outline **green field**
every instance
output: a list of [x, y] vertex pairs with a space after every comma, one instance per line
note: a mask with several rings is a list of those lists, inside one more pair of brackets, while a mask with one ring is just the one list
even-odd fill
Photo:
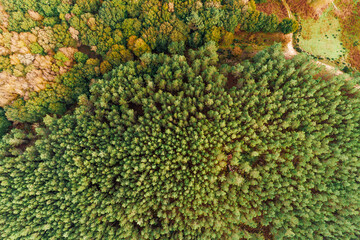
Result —
[[332, 58], [333, 60], [337, 60], [344, 56], [347, 52], [344, 47], [341, 41], [341, 26], [339, 21], [333, 13], [334, 6], [331, 6], [324, 12], [318, 20], [311, 19], [301, 20], [302, 29], [301, 36], [299, 40], [299, 44], [301, 48], [310, 53], [317, 56]]

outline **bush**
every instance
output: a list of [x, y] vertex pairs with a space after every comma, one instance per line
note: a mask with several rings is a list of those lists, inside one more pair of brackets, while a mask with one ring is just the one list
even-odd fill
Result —
[[190, 50], [185, 56], [144, 53], [140, 62], [129, 62], [120, 66], [92, 85], [90, 98], [82, 95], [75, 112], [58, 119], [47, 116], [44, 120], [46, 127], [36, 129], [41, 137], [21, 155], [0, 160], [2, 186], [0, 212], [0, 232], [3, 239], [39, 237], [43, 239], [303, 239], [355, 239], [359, 237], [357, 230], [359, 225], [358, 162], [360, 110], [359, 91], [353, 88], [353, 83], [337, 78], [326, 81], [312, 76], [319, 72], [304, 55], [295, 56], [293, 60], [285, 60], [279, 45], [260, 53], [253, 60], [243, 62], [233, 67], [224, 65], [218, 68], [218, 58], [214, 44], [210, 44], [196, 51]]

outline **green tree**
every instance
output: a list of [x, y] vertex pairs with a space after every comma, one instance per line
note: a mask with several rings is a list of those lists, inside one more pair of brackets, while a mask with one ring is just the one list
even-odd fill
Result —
[[20, 11], [15, 11], [10, 13], [8, 30], [9, 29], [11, 31], [20, 32], [24, 31], [28, 31], [32, 28], [36, 27], [37, 26], [37, 22], [33, 20], [29, 17], [27, 13], [26, 14]]
[[11, 126], [11, 122], [9, 121], [8, 120], [5, 115], [5, 110], [4, 112], [3, 108], [0, 108], [0, 138], [7, 133], [10, 126]]
[[298, 29], [299, 25], [297, 21], [292, 19], [286, 18], [284, 19], [283, 19], [279, 25], [279, 28], [282, 33], [286, 34], [294, 32]]
[[99, 10], [99, 14], [100, 18], [104, 21], [104, 23], [110, 26], [114, 29], [120, 29], [122, 21], [125, 20], [127, 15], [126, 12], [126, 6], [124, 1], [120, 0], [108, 0], [103, 2], [100, 9]]
[[122, 63], [129, 61], [133, 59], [133, 55], [125, 46], [121, 45], [113, 45], [106, 55], [105, 58], [109, 63], [115, 66], [119, 65]]
[[140, 32], [141, 28], [141, 22], [138, 20], [134, 18], [128, 18], [124, 20], [122, 24], [122, 32], [124, 36], [126, 39], [133, 35], [138, 36]]

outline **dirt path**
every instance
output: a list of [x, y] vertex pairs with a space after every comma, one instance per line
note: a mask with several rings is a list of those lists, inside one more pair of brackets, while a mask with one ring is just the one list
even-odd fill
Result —
[[298, 52], [294, 49], [293, 44], [293, 33], [292, 33], [285, 35], [285, 41], [284, 50], [284, 54], [287, 59], [289, 59], [298, 54]]
[[[284, 50], [283, 52], [286, 58], [289, 59], [293, 58], [294, 56], [298, 54], [298, 52], [294, 49], [293, 44], [293, 35], [292, 33], [286, 35], [286, 45], [284, 46]], [[341, 71], [335, 67], [319, 61], [315, 61], [315, 63], [319, 66], [324, 66], [327, 71], [332, 73], [337, 76], [342, 74], [345, 73]]]
[[281, 1], [283, 5], [286, 9], [288, 14], [288, 17], [292, 19], [296, 19], [295, 18], [292, 13], [289, 6], [286, 1], [287, 0], [281, 0]]

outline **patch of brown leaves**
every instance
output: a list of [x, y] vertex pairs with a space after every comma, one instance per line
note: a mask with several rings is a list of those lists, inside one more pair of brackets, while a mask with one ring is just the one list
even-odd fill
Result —
[[269, 0], [265, 3], [257, 4], [256, 8], [260, 11], [265, 13], [269, 15], [273, 13], [278, 17], [280, 21], [283, 19], [288, 17], [287, 11], [281, 2], [277, 0]]
[[293, 13], [297, 13], [303, 18], [310, 18], [317, 19], [319, 18], [319, 14], [307, 3], [309, 1], [307, 0], [287, 0], [287, 2], [290, 8]]

